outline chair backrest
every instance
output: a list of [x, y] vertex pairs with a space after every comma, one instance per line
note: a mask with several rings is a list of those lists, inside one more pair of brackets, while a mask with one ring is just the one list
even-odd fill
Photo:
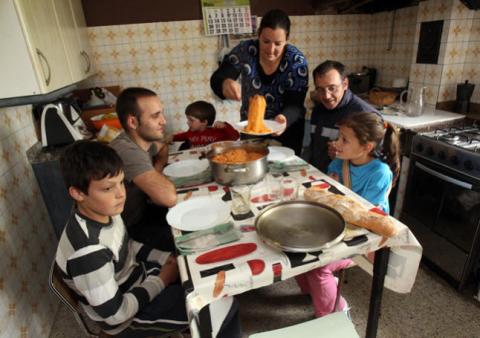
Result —
[[60, 269], [57, 264], [53, 261], [50, 272], [49, 279], [49, 284], [50, 288], [60, 299], [71, 311], [75, 312], [79, 312], [79, 305], [78, 298], [75, 294], [73, 290], [67, 286], [65, 282], [63, 281]]
[[89, 337], [95, 337], [104, 336], [100, 329], [97, 329], [95, 333], [89, 326], [83, 317], [80, 306], [79, 302], [78, 297], [74, 291], [63, 281], [61, 270], [54, 260], [51, 267], [49, 277], [49, 286], [52, 291], [73, 313], [78, 323]]

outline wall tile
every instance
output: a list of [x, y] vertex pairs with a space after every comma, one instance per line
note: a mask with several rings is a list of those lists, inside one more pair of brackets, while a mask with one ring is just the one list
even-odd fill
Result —
[[0, 207], [0, 271], [0, 337], [48, 337], [58, 303], [54, 296], [48, 292], [47, 276], [55, 248], [53, 233], [31, 168], [26, 158], [25, 151], [37, 141], [34, 130], [30, 106], [0, 108], [1, 138]]

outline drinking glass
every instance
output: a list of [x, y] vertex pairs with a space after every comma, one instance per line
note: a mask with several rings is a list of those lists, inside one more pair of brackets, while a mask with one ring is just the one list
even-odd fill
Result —
[[234, 215], [242, 215], [247, 214], [250, 210], [250, 197], [251, 187], [247, 185], [239, 185], [230, 187], [230, 191], [232, 199], [231, 206], [231, 210]]
[[288, 201], [297, 199], [298, 195], [298, 182], [294, 179], [290, 177], [286, 177], [281, 180], [281, 189], [282, 193], [281, 197], [283, 201]]

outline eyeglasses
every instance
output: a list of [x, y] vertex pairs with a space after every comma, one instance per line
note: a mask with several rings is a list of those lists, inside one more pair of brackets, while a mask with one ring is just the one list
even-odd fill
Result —
[[341, 87], [342, 89], [342, 85], [331, 85], [324, 88], [321, 87], [317, 87], [315, 90], [316, 93], [322, 95], [330, 94], [334, 94], [338, 92]]

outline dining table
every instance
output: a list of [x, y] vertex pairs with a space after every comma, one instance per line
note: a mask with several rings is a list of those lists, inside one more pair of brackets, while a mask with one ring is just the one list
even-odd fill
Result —
[[[236, 241], [222, 244], [204, 251], [183, 252], [179, 250], [177, 258], [182, 285], [186, 291], [186, 305], [192, 337], [212, 337], [207, 318], [199, 316], [200, 310], [213, 302], [280, 282], [341, 259], [350, 258], [362, 269], [366, 271], [372, 276], [372, 280], [366, 333], [366, 337], [376, 337], [381, 310], [382, 295], [384, 287], [398, 293], [409, 293], [413, 287], [422, 255], [422, 247], [406, 225], [393, 218], [398, 231], [393, 237], [385, 238], [366, 229], [347, 225], [343, 239], [335, 244], [313, 252], [286, 252], [263, 241], [256, 231], [255, 220], [263, 209], [280, 201], [269, 198], [269, 173], [263, 180], [251, 187], [250, 212], [239, 216], [228, 214], [228, 218], [239, 235]], [[316, 168], [295, 156], [287, 160], [298, 165], [289, 166], [275, 165], [275, 176], [290, 177], [298, 183], [298, 199], [302, 200], [304, 191], [312, 186], [329, 184], [329, 192], [353, 197], [369, 209], [375, 206]], [[209, 199], [215, 205], [222, 200], [230, 209], [231, 195], [229, 187], [221, 185], [209, 178], [188, 185], [188, 181], [179, 182], [177, 190], [177, 211], [184, 202]], [[169, 153], [169, 163], [205, 159], [206, 147]], [[180, 229], [182, 224], [170, 224], [175, 239], [191, 232]], [[227, 248], [225, 257], [218, 257], [221, 248]], [[367, 254], [375, 252], [374, 259], [368, 259]], [[204, 213], [216, 212], [206, 206]], [[180, 218], [171, 223], [178, 223]]]

